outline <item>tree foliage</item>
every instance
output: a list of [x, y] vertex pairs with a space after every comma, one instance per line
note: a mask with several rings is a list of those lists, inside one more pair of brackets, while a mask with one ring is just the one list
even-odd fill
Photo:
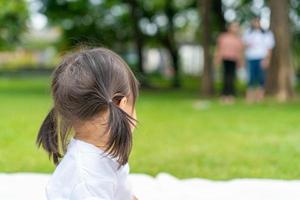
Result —
[[9, 49], [14, 47], [19, 41], [21, 33], [26, 29], [26, 23], [28, 19], [29, 15], [26, 1], [24, 0], [13, 1], [13, 0], [9, 1], [5, 0], [0, 0], [0, 49]]
[[[180, 45], [187, 43], [191, 43], [203, 45], [206, 41], [207, 36], [204, 35], [203, 12], [203, 8], [206, 1], [196, 0], [152, 0], [150, 1], [138, 0], [40, 0], [43, 4], [41, 11], [47, 16], [51, 25], [62, 27], [63, 35], [61, 43], [61, 48], [68, 48], [83, 43], [90, 45], [101, 45], [111, 48], [120, 53], [135, 51], [135, 64], [139, 72], [143, 75], [143, 50], [147, 47], [164, 48], [169, 52], [174, 73], [173, 86], [180, 86], [180, 59], [178, 51]], [[270, 12], [268, 5], [270, 0], [263, 1], [260, 10], [254, 6], [254, 1], [248, 0], [228, 1], [214, 0], [210, 0], [211, 4], [209, 14], [209, 40], [206, 45], [209, 52], [209, 47], [214, 45], [218, 34], [226, 28], [226, 15], [229, 12], [234, 12], [236, 21], [247, 24], [253, 15], [260, 15], [260, 12]], [[299, 17], [300, 15], [300, 4], [298, 0], [288, 0], [291, 2], [290, 7], [290, 17], [293, 17], [292, 36], [294, 42], [292, 43], [293, 49], [299, 49], [299, 45], [296, 45], [300, 31]], [[212, 72], [203, 75], [212, 77]], [[207, 79], [210, 83], [212, 78]], [[212, 84], [207, 84], [210, 88]], [[208, 55], [206, 59], [211, 58]]]
[[89, 45], [95, 44], [104, 46], [113, 47], [116, 49], [124, 48], [130, 39], [132, 39], [132, 29], [128, 24], [130, 23], [129, 18], [129, 10], [127, 4], [114, 0], [78, 0], [74, 1], [60, 0], [42, 0], [43, 4], [41, 12], [47, 16], [51, 25], [58, 26], [63, 30], [63, 34], [62, 47], [66, 48], [67, 47], [76, 45], [79, 43], [85, 43]]

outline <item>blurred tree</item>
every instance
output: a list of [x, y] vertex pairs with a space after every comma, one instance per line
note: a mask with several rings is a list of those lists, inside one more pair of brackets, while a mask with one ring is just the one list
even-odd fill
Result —
[[[176, 0], [163, 0], [143, 1], [135, 0], [137, 3], [142, 16], [139, 20], [139, 25], [141, 30], [144, 35], [145, 43], [149, 46], [166, 48], [170, 56], [171, 60], [171, 64], [174, 73], [172, 81], [172, 87], [180, 87], [181, 84], [180, 79], [180, 60], [178, 51], [180, 42], [177, 34], [186, 28], [188, 25], [185, 11], [189, 12], [191, 8], [195, 8], [195, 0], [178, 1]], [[179, 17], [181, 21], [179, 26], [177, 22]]]
[[223, 5], [221, 0], [214, 0], [213, 2], [212, 9], [215, 16], [214, 19], [215, 17], [214, 21], [214, 25], [215, 23], [218, 31], [218, 32], [223, 31], [221, 32], [225, 31], [226, 27], [226, 21], [224, 15], [224, 13], [222, 7]]
[[142, 11], [138, 4], [138, 1], [136, 0], [127, 0], [128, 3], [130, 8], [130, 15], [132, 23], [133, 30], [134, 40], [136, 51], [138, 58], [138, 62], [137, 64], [138, 70], [141, 76], [139, 79], [142, 81], [142, 84], [147, 85], [148, 85], [147, 80], [145, 76], [144, 65], [143, 67], [144, 61], [143, 56], [144, 40], [144, 36], [139, 26], [139, 21], [142, 17]]
[[[176, 87], [180, 85], [179, 76], [179, 61], [178, 50], [175, 38], [175, 33], [174, 18], [179, 9], [174, 7], [173, 1], [154, 1], [146, 2], [138, 0], [128, 0], [124, 1], [116, 0], [79, 0], [75, 1], [59, 0], [41, 0], [44, 5], [41, 12], [48, 16], [51, 25], [55, 25], [61, 27], [63, 31], [62, 49], [82, 43], [90, 45], [100, 43], [121, 53], [127, 51], [133, 44], [137, 53], [137, 68], [139, 73], [144, 75], [143, 60], [143, 49], [146, 41], [155, 44], [160, 43], [169, 50], [172, 60], [172, 64], [175, 74], [173, 84]], [[153, 34], [153, 30], [149, 30], [149, 25], [157, 16], [162, 14], [167, 17], [167, 24], [161, 29]], [[152, 28], [157, 29], [157, 26], [152, 24]], [[146, 20], [149, 24], [145, 23]]]
[[176, 13], [176, 10], [174, 6], [173, 0], [167, 0], [165, 6], [164, 10], [168, 20], [167, 31], [164, 37], [161, 38], [163, 43], [168, 50], [171, 56], [172, 60], [172, 65], [174, 70], [173, 85], [176, 88], [181, 86], [180, 80], [179, 69], [179, 58], [178, 47], [177, 43], [175, 39], [175, 34], [174, 17]]
[[142, 25], [142, 29], [147, 37], [147, 41], [151, 46], [162, 47], [166, 48], [170, 56], [171, 60], [171, 65], [174, 73], [172, 81], [172, 86], [176, 88], [181, 86], [180, 75], [180, 69], [179, 46], [179, 42], [176, 34], [181, 30], [185, 28], [186, 23], [182, 26], [178, 26], [175, 22], [178, 17], [184, 18], [183, 16], [184, 14], [179, 12], [187, 10], [195, 5], [195, 1], [193, 0], [182, 1], [168, 0], [154, 0], [152, 1], [141, 1], [140, 5], [143, 11], [143, 18], [141, 19]]
[[[69, 0], [41, 0], [44, 5], [41, 12], [47, 15], [49, 20], [50, 24], [58, 26], [63, 30], [63, 36], [61, 46], [62, 49], [81, 43], [91, 45], [102, 45], [113, 49], [119, 53], [127, 53], [127, 60], [130, 64], [135, 63], [140, 80], [145, 81], [143, 52], [146, 47], [165, 48], [169, 53], [174, 74], [172, 84], [175, 88], [180, 86], [180, 67], [179, 46], [187, 42], [196, 43], [199, 38], [204, 49], [204, 70], [202, 75], [201, 88], [203, 95], [210, 96], [214, 94], [213, 77], [213, 71], [211, 51], [217, 37], [220, 32], [225, 30], [225, 1], [217, 0], [154, 0], [150, 1], [136, 0]], [[233, 1], [231, 11], [236, 13], [236, 20], [243, 22], [247, 22], [251, 14], [252, 5], [253, 1], [247, 0]], [[199, 15], [196, 20], [191, 17], [194, 11], [199, 11]], [[128, 56], [128, 52], [132, 52], [134, 50], [136, 56]], [[300, 12], [300, 6], [295, 5], [295, 10]], [[196, 32], [191, 31], [196, 27]], [[272, 83], [277, 82], [277, 80], [272, 80]], [[185, 38], [187, 34], [189, 39]], [[201, 26], [198, 25], [200, 20]]]
[[271, 18], [271, 27], [273, 31], [275, 37], [276, 45], [274, 49], [274, 53], [272, 65], [273, 71], [271, 68], [269, 76], [275, 77], [274, 83], [276, 83], [271, 90], [274, 91], [280, 101], [285, 101], [293, 95], [292, 81], [292, 77], [291, 56], [291, 51], [290, 38], [291, 36], [289, 18], [289, 0], [270, 0]]
[[19, 42], [20, 36], [25, 29], [26, 31], [26, 23], [28, 19], [29, 15], [26, 0], [10, 1], [4, 0], [0, 0], [0, 6], [1, 4], [0, 13], [0, 49], [8, 49], [12, 48]]
[[[78, 0], [74, 1], [60, 0], [41, 0], [43, 3], [43, 7], [41, 11], [48, 17], [51, 24], [62, 28], [63, 32], [63, 37], [61, 43], [61, 49], [69, 48], [81, 44], [84, 46], [105, 46], [112, 49], [120, 54], [132, 65], [136, 67], [135, 71], [142, 84], [146, 84], [146, 81], [143, 64], [143, 55], [144, 37], [139, 26], [139, 20], [142, 14], [138, 4], [138, 0], [128, 0], [124, 1], [118, 0]], [[134, 50], [136, 56], [128, 55]]]
[[202, 34], [202, 44], [204, 52], [204, 65], [202, 79], [202, 95], [207, 96], [212, 96], [214, 92], [213, 75], [212, 57], [211, 55], [212, 35], [211, 27], [212, 25], [212, 0], [199, 0], [199, 7], [202, 18], [202, 28], [201, 26]]
[[291, 22], [290, 22], [292, 26], [291, 25], [292, 43], [291, 42], [292, 50], [292, 64], [294, 67], [297, 73], [297, 77], [299, 81], [300, 79], [300, 55], [299, 57], [300, 51], [300, 7], [300, 1], [298, 0], [291, 0], [290, 3], [290, 12], [289, 14]]
[[[278, 82], [279, 70], [277, 62], [278, 62], [277, 58], [278, 58], [277, 54], [279, 53], [278, 51], [274, 50], [273, 49], [272, 54], [270, 66], [267, 70], [268, 76], [267, 75], [266, 86], [266, 94], [270, 96], [272, 96], [276, 95], [278, 88]], [[273, 27], [277, 25], [273, 17], [271, 21], [270, 22], [270, 28], [271, 30], [275, 29]], [[275, 46], [277, 45], [276, 43]]]
[[49, 18], [50, 25], [59, 26], [63, 31], [63, 39], [61, 48], [68, 48], [71, 46], [78, 45], [78, 43], [84, 43], [88, 45], [99, 45], [99, 43], [104, 46], [108, 46], [112, 48], [120, 50], [124, 49], [128, 41], [132, 34], [132, 31], [128, 28], [129, 18], [129, 11], [126, 5], [117, 0], [78, 0], [74, 1], [60, 0], [41, 0], [43, 4], [41, 11], [43, 13]]
[[214, 67], [212, 64], [212, 47], [215, 42], [217, 35], [221, 32], [225, 31], [226, 27], [226, 22], [224, 17], [224, 13], [222, 7], [223, 6], [222, 1], [218, 0], [198, 0], [198, 7], [200, 15], [202, 22], [200, 27], [201, 37], [201, 45], [203, 46], [204, 56], [204, 65], [202, 77], [201, 82], [201, 91], [202, 95], [209, 97], [209, 96], [213, 96], [215, 92], [214, 87]]
[[[179, 36], [185, 32], [189, 32], [194, 25], [188, 20], [188, 16], [192, 16], [193, 10], [197, 11], [196, 0], [177, 1], [179, 0], [155, 0], [151, 1], [131, 0], [119, 1], [121, 0], [80, 0], [73, 1], [61, 0], [41, 0], [44, 5], [41, 12], [48, 16], [50, 24], [61, 27], [63, 31], [63, 36], [60, 47], [64, 49], [81, 43], [91, 45], [101, 42], [101, 44], [122, 53], [133, 47], [135, 48], [137, 57], [137, 70], [141, 76], [139, 76], [140, 80], [145, 81], [143, 62], [143, 50], [145, 46], [163, 47], [167, 49], [169, 53], [174, 74], [172, 82], [173, 87], [180, 87], [180, 60], [178, 51], [180, 43], [184, 42], [184, 38]], [[221, 13], [221, 2], [216, 0], [217, 4], [213, 8], [217, 13], [221, 20], [221, 26], [225, 27], [223, 15]]]

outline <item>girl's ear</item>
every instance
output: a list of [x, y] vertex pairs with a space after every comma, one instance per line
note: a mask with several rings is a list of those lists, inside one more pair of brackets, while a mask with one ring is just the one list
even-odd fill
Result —
[[123, 97], [120, 101], [118, 106], [123, 110], [125, 111], [128, 109], [126, 109], [128, 105], [127, 106], [128, 100], [128, 98], [127, 97]]

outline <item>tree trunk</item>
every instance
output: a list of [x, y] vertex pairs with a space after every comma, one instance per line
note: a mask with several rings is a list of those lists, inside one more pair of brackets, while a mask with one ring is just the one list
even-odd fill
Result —
[[143, 60], [144, 62], [143, 56], [143, 52], [144, 40], [143, 35], [139, 27], [139, 24], [138, 24], [140, 17], [141, 19], [141, 14], [136, 0], [128, 0], [128, 4], [129, 2], [131, 13], [130, 11], [131, 19], [133, 24], [134, 38], [136, 51], [138, 58], [138, 71], [140, 76], [144, 76], [139, 78], [143, 79], [142, 80], [143, 83], [145, 73], [143, 65]]
[[[273, 81], [276, 88], [272, 88], [270, 89], [277, 97], [279, 101], [285, 101], [289, 99], [293, 95], [292, 80], [291, 54], [290, 43], [289, 18], [289, 0], [270, 0], [272, 30], [274, 34], [276, 44], [274, 50], [274, 55], [273, 66], [271, 67], [269, 76], [277, 77]], [[272, 78], [269, 79], [272, 80]]]
[[222, 1], [220, 0], [213, 0], [213, 3], [212, 8], [213, 12], [216, 17], [216, 23], [217, 23], [220, 30], [222, 32], [226, 31], [226, 23], [224, 15], [222, 8]]
[[175, 39], [175, 32], [173, 20], [175, 14], [174, 9], [172, 4], [173, 2], [172, 0], [168, 0], [166, 4], [166, 9], [165, 11], [169, 22], [168, 23], [168, 32], [167, 32], [165, 44], [171, 56], [172, 61], [172, 65], [174, 72], [173, 81], [172, 86], [175, 88], [179, 88], [181, 85], [180, 81], [179, 62], [179, 57], [178, 48]]
[[[267, 72], [266, 89], [266, 94], [272, 96], [276, 95], [278, 88], [278, 63], [278, 51], [273, 50], [270, 65], [268, 69], [267, 68]], [[274, 26], [274, 21], [272, 19], [270, 24], [271, 28], [272, 31]]]
[[210, 0], [198, 0], [199, 6], [199, 10], [202, 17], [202, 27], [201, 25], [202, 33], [202, 44], [204, 52], [204, 65], [202, 77], [202, 85], [201, 90], [203, 95], [208, 97], [213, 95], [214, 94], [213, 75], [213, 71], [212, 64], [211, 59], [212, 61], [211, 48], [211, 40], [212, 42], [211, 33], [211, 21], [212, 15], [211, 17], [212, 1]]
[[172, 44], [173, 42], [171, 41], [167, 43], [169, 43], [169, 45], [167, 45], [171, 56], [173, 69], [174, 71], [172, 86], [175, 88], [179, 88], [181, 85], [180, 81], [179, 66], [179, 55], [177, 49], [177, 47], [173, 44]]

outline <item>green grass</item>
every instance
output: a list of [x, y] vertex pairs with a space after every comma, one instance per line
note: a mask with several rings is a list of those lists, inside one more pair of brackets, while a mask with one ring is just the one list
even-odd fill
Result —
[[[264, 103], [253, 105], [247, 105], [241, 99], [237, 104], [230, 106], [220, 105], [216, 99], [207, 103], [203, 101], [199, 108], [194, 107], [195, 102], [199, 101], [196, 90], [189, 89], [185, 90], [142, 91], [137, 106], [139, 124], [134, 137], [134, 146], [130, 161], [132, 172], [146, 173], [152, 175], [165, 171], [181, 178], [192, 177], [201, 177], [213, 179], [227, 179], [245, 177], [288, 179], [300, 179], [300, 120], [299, 116], [300, 103], [296, 101], [284, 104], [278, 104], [270, 100]], [[47, 156], [42, 150], [37, 150], [35, 144], [35, 138], [40, 124], [51, 106], [51, 100], [48, 87], [49, 80], [45, 78], [17, 79], [5, 79], [1, 78], [0, 86], [0, 171], [5, 172], [51, 172], [54, 168]]]

